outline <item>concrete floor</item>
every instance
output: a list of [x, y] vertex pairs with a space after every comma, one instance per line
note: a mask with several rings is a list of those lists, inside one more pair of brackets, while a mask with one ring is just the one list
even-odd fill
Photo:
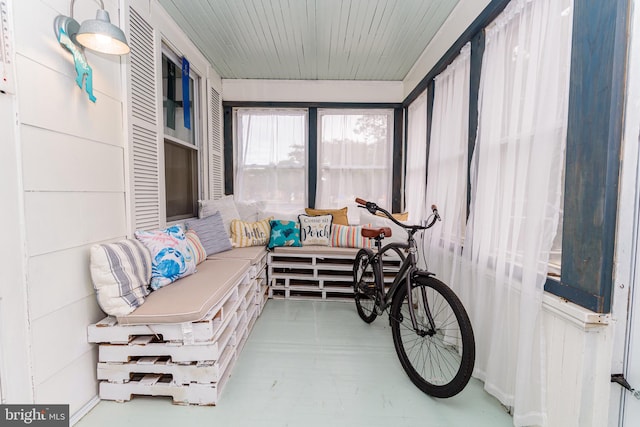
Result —
[[107, 426], [151, 426], [155, 427], [172, 426], [305, 426], [351, 426], [374, 426], [489, 427], [512, 426], [512, 419], [498, 401], [483, 391], [481, 382], [473, 379], [462, 393], [450, 399], [440, 400], [425, 395], [412, 384], [402, 369], [395, 353], [387, 316], [381, 317], [369, 326], [360, 320], [352, 303], [325, 301], [270, 300], [251, 334], [216, 407], [172, 406], [170, 398], [137, 397], [126, 403], [102, 401], [75, 425], [80, 427]]

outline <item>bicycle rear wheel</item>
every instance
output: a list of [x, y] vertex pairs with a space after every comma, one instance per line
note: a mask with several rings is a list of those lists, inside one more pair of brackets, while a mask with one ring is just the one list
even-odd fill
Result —
[[361, 249], [356, 256], [353, 267], [353, 271], [354, 283], [353, 281], [355, 302], [358, 314], [364, 322], [369, 323], [373, 322], [377, 316], [376, 307], [377, 289], [376, 291], [375, 277], [371, 261], [372, 251], [365, 249]]
[[390, 318], [394, 345], [402, 365], [412, 382], [424, 392], [434, 397], [445, 398], [453, 396], [463, 390], [471, 377], [475, 360], [475, 345], [472, 327], [468, 316], [461, 302], [452, 290], [434, 277], [418, 276], [411, 280], [411, 294], [418, 330], [413, 329], [406, 286], [400, 286], [393, 299]]

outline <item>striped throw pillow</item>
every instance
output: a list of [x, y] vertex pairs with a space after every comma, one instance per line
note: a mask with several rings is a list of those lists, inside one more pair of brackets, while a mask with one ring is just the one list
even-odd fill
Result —
[[[362, 225], [354, 226], [346, 226], [337, 224], [333, 224], [332, 226], [330, 246], [336, 247], [357, 248], [368, 248], [372, 247], [371, 239], [365, 238], [361, 236]], [[368, 223], [366, 226], [370, 226]]]
[[232, 220], [230, 225], [232, 244], [235, 247], [266, 246], [269, 241], [270, 233], [270, 221], [273, 217], [254, 222], [248, 222], [236, 219]]
[[136, 240], [129, 239], [117, 242], [105, 244], [93, 245], [90, 250], [90, 271], [99, 305], [106, 314], [114, 316], [121, 316], [126, 315], [142, 304], [149, 292], [148, 287], [151, 277], [151, 258], [150, 253], [143, 244]]
[[200, 264], [202, 262], [206, 260], [207, 254], [205, 249], [200, 239], [195, 231], [191, 229], [184, 232], [188, 242], [195, 256], [196, 264]]
[[229, 239], [228, 231], [226, 231], [223, 218], [221, 212], [217, 212], [212, 215], [205, 218], [199, 219], [187, 220], [185, 224], [188, 230], [192, 230], [196, 232], [206, 252], [207, 257], [233, 248]]

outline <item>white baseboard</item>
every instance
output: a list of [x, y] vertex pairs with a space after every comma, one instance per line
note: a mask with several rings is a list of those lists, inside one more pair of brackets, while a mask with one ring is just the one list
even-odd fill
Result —
[[74, 426], [77, 423], [88, 413], [100, 402], [100, 398], [97, 396], [95, 396], [90, 400], [81, 408], [78, 411], [71, 415], [70, 420], [70, 426]]

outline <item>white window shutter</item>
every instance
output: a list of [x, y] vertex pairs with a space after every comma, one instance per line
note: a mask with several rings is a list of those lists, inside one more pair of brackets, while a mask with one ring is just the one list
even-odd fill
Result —
[[133, 225], [135, 229], [151, 229], [160, 227], [160, 184], [158, 141], [158, 117], [157, 86], [158, 82], [155, 55], [156, 43], [153, 27], [140, 16], [134, 9], [130, 7], [129, 32], [129, 42], [131, 49], [129, 60], [129, 96], [130, 116], [129, 129], [131, 146], [132, 180]]
[[209, 197], [212, 199], [218, 199], [224, 195], [224, 164], [222, 132], [222, 107], [221, 98], [218, 92], [210, 85], [209, 92], [209, 139], [208, 143], [209, 147]]

